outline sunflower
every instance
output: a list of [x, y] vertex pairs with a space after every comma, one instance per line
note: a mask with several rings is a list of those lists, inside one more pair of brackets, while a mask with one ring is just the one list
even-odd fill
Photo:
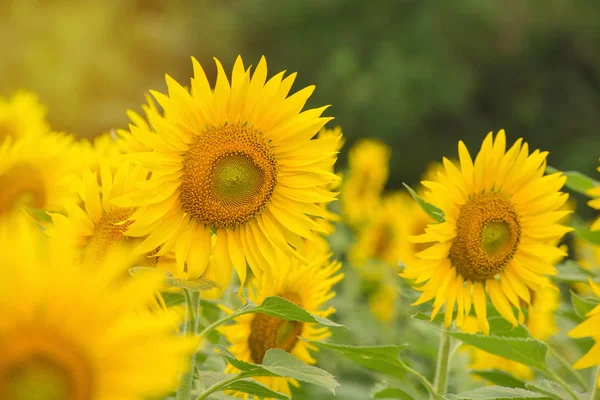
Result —
[[[331, 173], [334, 173], [334, 167], [337, 157], [337, 155], [345, 143], [342, 132], [341, 127], [336, 127], [332, 129], [322, 128], [317, 137], [323, 140], [332, 141], [331, 146], [336, 149], [336, 154], [332, 156], [329, 160], [324, 160], [324, 167], [328, 169]], [[335, 231], [335, 227], [332, 222], [340, 222], [340, 216], [328, 210], [328, 202], [324, 202], [319, 205], [325, 214], [325, 218], [318, 218], [314, 220], [323, 227], [328, 235]], [[337, 181], [334, 181], [328, 184], [321, 189], [336, 191], [340, 189], [341, 180]]]
[[[458, 145], [460, 169], [444, 158], [445, 172], [438, 174], [438, 182], [425, 181], [425, 200], [441, 209], [445, 216], [444, 222], [428, 225], [425, 234], [412, 238], [415, 243], [433, 243], [430, 247], [418, 254], [419, 260], [403, 269], [402, 276], [412, 280], [422, 294], [414, 304], [421, 304], [435, 298], [432, 315], [432, 319], [446, 303], [445, 326], [449, 326], [453, 319], [454, 309], [457, 305], [456, 323], [460, 327], [473, 304], [482, 331], [489, 335], [489, 325], [486, 315], [486, 291], [499, 313], [515, 326], [522, 320], [521, 302], [531, 306], [531, 293], [537, 293], [549, 284], [545, 276], [557, 274], [552, 262], [565, 254], [556, 245], [559, 239], [571, 229], [556, 223], [570, 211], [557, 211], [567, 200], [568, 195], [559, 191], [567, 179], [560, 172], [544, 176], [547, 152], [536, 150], [529, 155], [529, 146], [520, 139], [506, 152], [506, 134], [501, 129], [494, 141], [492, 133], [488, 134], [474, 163], [462, 141]], [[518, 309], [518, 320], [515, 316], [513, 307]]]
[[376, 319], [380, 321], [389, 323], [393, 320], [397, 312], [398, 301], [398, 289], [396, 285], [392, 283], [383, 283], [375, 289], [374, 293], [369, 296], [368, 301], [369, 308]]
[[345, 178], [341, 199], [342, 203], [342, 213], [345, 223], [354, 228], [358, 228], [366, 223], [373, 215], [380, 201], [380, 197], [388, 178], [389, 172], [388, 164], [391, 154], [390, 148], [379, 140], [369, 139], [361, 139], [349, 150], [348, 159], [348, 172]]
[[[314, 315], [327, 317], [335, 311], [333, 307], [325, 307], [325, 303], [336, 295], [331, 288], [344, 277], [339, 271], [341, 264], [336, 261], [330, 261], [330, 255], [323, 253], [314, 245], [309, 252], [310, 264], [303, 264], [295, 258], [285, 257], [279, 267], [273, 270], [273, 276], [269, 278], [264, 274], [259, 278], [251, 280], [248, 288], [250, 301], [260, 304], [267, 296], [279, 296], [295, 303]], [[314, 346], [300, 339], [320, 340], [330, 336], [329, 328], [315, 324], [284, 320], [262, 314], [248, 314], [235, 319], [236, 323], [218, 329], [231, 344], [229, 349], [238, 359], [258, 364], [262, 363], [265, 354], [269, 348], [277, 348], [287, 351], [305, 363], [315, 364], [316, 360], [312, 357], [309, 350], [317, 350]], [[298, 382], [292, 379], [271, 377], [255, 378], [275, 391], [290, 395], [289, 383], [298, 387]], [[236, 373], [235, 368], [228, 366], [227, 373]], [[234, 312], [226, 309], [228, 313]]]
[[145, 116], [141, 116], [141, 115], [132, 110], [128, 110], [127, 114], [131, 122], [129, 126], [129, 130], [118, 129], [116, 130], [117, 140], [117, 146], [122, 153], [131, 153], [151, 151], [154, 150], [151, 147], [144, 145], [144, 143], [136, 138], [140, 137], [140, 131], [143, 135], [154, 131], [148, 121], [152, 115], [160, 114], [150, 94], [146, 94], [145, 96], [147, 104], [141, 105]]
[[96, 173], [100, 176], [100, 168], [101, 164], [107, 164], [111, 166], [111, 168], [115, 169], [121, 164], [122, 158], [122, 154], [117, 143], [117, 138], [114, 132], [107, 132], [96, 137], [91, 140], [87, 139], [82, 139], [76, 142], [74, 146], [75, 151], [78, 151], [83, 162], [85, 167]]
[[[235, 268], [243, 284], [246, 277], [246, 262], [257, 276], [277, 264], [274, 252], [279, 251], [303, 259], [304, 239], [313, 239], [316, 232], [326, 232], [313, 218], [326, 218], [326, 214], [317, 204], [334, 200], [336, 193], [322, 188], [340, 179], [326, 168], [335, 158], [335, 141], [314, 137], [330, 118], [319, 117], [327, 107], [300, 112], [315, 87], [309, 87], [287, 97], [296, 74], [283, 79], [283, 71], [266, 82], [267, 62], [262, 58], [252, 76], [239, 57], [234, 64], [231, 85], [220, 63], [216, 60], [218, 72], [215, 88], [211, 90], [201, 65], [193, 58], [194, 74], [190, 92], [167, 76], [168, 95], [152, 92], [165, 114], [148, 109], [150, 131], [139, 126], [131, 133], [152, 151], [130, 154], [132, 158], [152, 172], [151, 178], [142, 185], [139, 192], [120, 198], [117, 204], [124, 207], [140, 207], [126, 234], [133, 236], [148, 236], [136, 249], [141, 254], [160, 246], [170, 250], [174, 248], [177, 258], [186, 260], [188, 270], [199, 276], [204, 272], [211, 254], [223, 269]], [[211, 233], [216, 234], [216, 247], [211, 246]]]
[[17, 140], [24, 137], [39, 137], [49, 132], [49, 126], [45, 120], [46, 114], [46, 108], [40, 104], [36, 95], [32, 93], [24, 91], [18, 91], [9, 100], [0, 98], [0, 146], [9, 138], [13, 140]]
[[0, 280], [0, 335], [2, 346], [0, 354], [0, 396], [3, 400], [80, 399], [139, 399], [169, 394], [178, 384], [178, 376], [188, 357], [195, 349], [196, 343], [176, 335], [180, 319], [168, 312], [148, 312], [155, 305], [155, 293], [160, 287], [160, 276], [149, 274], [124, 281], [120, 279], [126, 267], [126, 258], [122, 253], [113, 254], [100, 264], [96, 262], [79, 265], [73, 262], [74, 258], [65, 248], [46, 243], [43, 236], [31, 221], [21, 218], [13, 220], [14, 225], [0, 231], [0, 262], [4, 279]]
[[[595, 197], [595, 198], [589, 201], [588, 204], [591, 207], [597, 210], [600, 210], [600, 186], [598, 186], [594, 188], [589, 190], [588, 193], [590, 196]], [[600, 230], [600, 217], [598, 217], [592, 224], [590, 228], [590, 230], [594, 231], [595, 230]], [[596, 169], [600, 172], [600, 166]]]
[[[600, 305], [598, 305], [586, 315], [586, 319], [580, 324], [569, 332], [568, 335], [573, 338], [592, 337], [595, 343], [591, 349], [580, 359], [574, 364], [574, 368], [580, 369], [587, 368], [597, 365], [600, 365]], [[595, 283], [590, 280], [590, 285], [593, 292], [597, 297], [600, 297], [600, 284]], [[598, 381], [598, 387], [600, 387], [600, 378]]]
[[404, 209], [409, 200], [405, 194], [401, 193], [392, 193], [383, 197], [381, 205], [377, 207], [375, 212], [372, 218], [358, 234], [357, 241], [353, 243], [349, 251], [349, 258], [354, 265], [361, 266], [365, 264], [368, 260], [374, 260], [385, 263], [394, 268], [398, 265], [401, 257], [400, 250], [403, 244], [401, 231], [403, 228]]
[[72, 187], [72, 175], [77, 165], [78, 157], [72, 150], [72, 137], [60, 134], [49, 134], [39, 137], [22, 138], [14, 143], [6, 141], [0, 147], [0, 211], [0, 222], [16, 214], [20, 214], [23, 208], [30, 208], [44, 210], [61, 211], [65, 202], [71, 200], [75, 197], [75, 192]]

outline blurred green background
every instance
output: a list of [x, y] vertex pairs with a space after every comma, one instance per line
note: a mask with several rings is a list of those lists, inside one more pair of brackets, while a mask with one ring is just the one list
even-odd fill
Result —
[[247, 64], [256, 64], [263, 53], [267, 58], [271, 74], [283, 70], [299, 72], [295, 90], [312, 83], [318, 87], [308, 105], [332, 104], [329, 112], [342, 127], [348, 140], [346, 150], [360, 137], [378, 137], [393, 147], [389, 188], [398, 188], [403, 180], [415, 183], [428, 161], [445, 156], [456, 157], [456, 140], [463, 139], [471, 149], [478, 146], [486, 132], [506, 128], [510, 142], [523, 136], [532, 147], [551, 150], [550, 164], [560, 169], [576, 169], [594, 176], [600, 153], [600, 136], [597, 131], [600, 120], [600, 3], [596, 0], [497, 0], [400, 0], [378, 1], [340, 0], [215, 0], [191, 1], [175, 0], [99, 1], [4, 0], [0, 9], [0, 94], [7, 95], [20, 87], [36, 91], [49, 108], [49, 118], [54, 128], [90, 137], [114, 127], [127, 126], [126, 108], [139, 109], [147, 89], [165, 90], [164, 72], [187, 84], [191, 75], [190, 55], [197, 56], [212, 77], [216, 71], [211, 57], [217, 56], [229, 71], [237, 54], [241, 54]]

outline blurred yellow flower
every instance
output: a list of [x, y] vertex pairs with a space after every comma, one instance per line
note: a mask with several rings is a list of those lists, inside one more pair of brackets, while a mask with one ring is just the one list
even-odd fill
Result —
[[107, 132], [92, 139], [82, 139], [74, 143], [74, 150], [80, 153], [80, 158], [83, 163], [80, 169], [82, 171], [88, 169], [95, 173], [100, 177], [100, 166], [103, 164], [109, 165], [112, 170], [116, 169], [121, 163], [123, 159], [122, 154], [119, 148], [116, 135], [112, 132]]
[[549, 285], [538, 291], [532, 293], [532, 303], [529, 309], [526, 325], [533, 337], [545, 341], [557, 332], [558, 329], [555, 318], [555, 314], [559, 307], [560, 303], [560, 292], [558, 287], [549, 282]]
[[146, 274], [123, 281], [129, 257], [121, 253], [112, 253], [102, 262], [92, 259], [80, 266], [74, 261], [76, 257], [61, 246], [47, 245], [41, 233], [30, 220], [15, 219], [9, 229], [0, 229], [0, 262], [3, 278], [0, 282], [0, 336], [3, 340], [0, 355], [0, 398], [4, 400], [41, 399], [138, 399], [166, 395], [177, 387], [179, 374], [196, 346], [196, 341], [176, 335], [180, 318], [168, 312], [150, 312], [155, 303], [155, 294], [161, 287], [161, 276]]
[[[334, 200], [336, 193], [322, 188], [340, 179], [329, 170], [337, 152], [335, 141], [314, 137], [330, 118], [320, 116], [327, 107], [301, 111], [315, 87], [308, 87], [288, 97], [296, 73], [284, 78], [281, 72], [266, 82], [267, 64], [263, 57], [252, 74], [237, 57], [230, 82], [220, 62], [216, 60], [218, 74], [214, 91], [210, 86], [202, 67], [193, 59], [194, 75], [190, 92], [167, 76], [168, 96], [157, 92], [152, 93], [164, 111], [164, 115], [148, 109], [151, 132], [137, 126], [131, 133], [153, 152], [130, 153], [130, 158], [147, 168], [152, 174], [151, 178], [141, 184], [139, 192], [115, 200], [115, 204], [125, 207], [140, 207], [126, 234], [133, 236], [147, 236], [135, 251], [145, 253], [160, 246], [165, 252], [175, 250], [177, 263], [186, 263], [188, 271], [195, 275], [203, 275], [212, 253], [221, 269], [235, 269], [241, 282], [245, 281], [247, 263], [256, 275], [270, 272], [271, 266], [277, 266], [275, 255], [278, 250], [302, 259], [304, 245], [303, 238], [314, 240], [315, 234], [327, 232], [310, 217], [323, 218], [328, 217], [317, 204]], [[214, 233], [217, 239], [214, 250], [211, 237]]]
[[369, 296], [368, 302], [370, 310], [377, 320], [384, 322], [388, 322], [392, 321], [397, 311], [398, 290], [397, 285], [383, 282], [378, 286], [373, 294]]
[[345, 223], [354, 228], [358, 228], [368, 222], [375, 213], [380, 202], [380, 197], [388, 178], [389, 172], [388, 164], [391, 154], [390, 148], [382, 142], [372, 139], [361, 139], [349, 150], [348, 159], [348, 171], [345, 177], [341, 193], [342, 213]]
[[[580, 324], [569, 332], [568, 335], [573, 338], [591, 337], [595, 342], [592, 348], [580, 359], [574, 364], [574, 368], [581, 369], [600, 365], [600, 305], [598, 305], [586, 315], [586, 319]], [[593, 283], [590, 279], [590, 287], [597, 297], [600, 297], [600, 284]], [[600, 378], [597, 383], [598, 387], [600, 387]]]
[[32, 93], [24, 91], [18, 91], [9, 99], [4, 99], [0, 97], [0, 146], [10, 137], [13, 141], [26, 137], [39, 137], [49, 132], [49, 126], [46, 121], [46, 107], [40, 104], [36, 95]]
[[[334, 166], [337, 159], [337, 155], [345, 143], [342, 132], [341, 127], [336, 127], [332, 129], [322, 128], [318, 135], [319, 139], [330, 141], [332, 142], [331, 146], [337, 151], [329, 160], [325, 159], [324, 162], [325, 163], [324, 167], [328, 169], [330, 173], [334, 173]], [[332, 234], [335, 230], [333, 223], [340, 221], [340, 216], [332, 212], [328, 208], [328, 202], [318, 204], [323, 210], [325, 218], [318, 218], [314, 220], [326, 230], [325, 234]], [[328, 183], [323, 189], [335, 191], [339, 191], [341, 180]]]
[[[600, 210], [600, 186], [598, 186], [588, 191], [588, 194], [593, 197], [595, 197], [595, 199], [590, 200], [588, 203], [589, 206], [597, 210]], [[600, 230], [600, 217], [598, 217], [592, 224], [590, 228], [592, 230]], [[598, 167], [598, 171], [600, 172], [600, 167]]]
[[72, 201], [76, 195], [72, 183], [75, 169], [81, 161], [72, 149], [72, 137], [61, 134], [47, 134], [39, 137], [29, 137], [23, 138], [14, 143], [6, 141], [0, 147], [0, 212], [0, 223], [7, 218], [16, 214], [21, 214], [24, 207], [42, 210], [57, 211], [62, 211], [66, 201]]
[[[336, 310], [332, 307], [325, 307], [326, 303], [336, 295], [331, 288], [344, 277], [338, 272], [342, 266], [338, 261], [330, 261], [330, 254], [326, 254], [312, 246], [308, 256], [309, 264], [304, 264], [293, 258], [281, 254], [278, 268], [273, 268], [273, 277], [268, 277], [264, 274], [259, 278], [250, 281], [248, 289], [250, 301], [260, 304], [267, 296], [280, 296], [300, 306], [312, 314], [327, 318]], [[272, 348], [285, 350], [304, 362], [313, 364], [317, 361], [311, 356], [310, 351], [316, 351], [316, 347], [300, 339], [320, 340], [330, 336], [329, 328], [316, 324], [293, 321], [287, 321], [262, 314], [248, 314], [235, 318], [235, 324], [217, 328], [231, 344], [229, 349], [238, 359], [258, 364], [262, 363], [265, 353]], [[274, 377], [261, 377], [255, 379], [273, 390], [290, 395], [289, 383], [298, 387], [298, 382], [294, 379]], [[237, 373], [236, 369], [228, 364], [227, 373]], [[247, 398], [250, 396], [239, 393], [238, 396]]]
[[[566, 179], [561, 173], [545, 175], [547, 153], [536, 150], [529, 155], [529, 146], [520, 139], [507, 151], [505, 134], [502, 129], [494, 139], [492, 133], [487, 135], [474, 162], [463, 142], [459, 142], [460, 170], [450, 160], [444, 159], [445, 173], [438, 173], [438, 182], [422, 182], [427, 188], [425, 200], [441, 209], [445, 216], [444, 222], [428, 225], [425, 234], [412, 239], [416, 243], [435, 243], [417, 256], [421, 259], [403, 270], [402, 276], [413, 281], [419, 291], [423, 292], [415, 305], [434, 299], [432, 318], [446, 305], [444, 324], [448, 327], [454, 318], [454, 310], [457, 305], [456, 323], [460, 327], [473, 304], [482, 332], [489, 335], [489, 325], [486, 312], [487, 294], [500, 314], [515, 326], [522, 319], [521, 304], [531, 305], [531, 292], [538, 292], [548, 284], [545, 275], [557, 274], [553, 263], [565, 253], [556, 247], [558, 240], [571, 229], [556, 223], [570, 211], [556, 211], [567, 201], [568, 195], [559, 191]], [[514, 315], [513, 307], [518, 309], [518, 319]]]

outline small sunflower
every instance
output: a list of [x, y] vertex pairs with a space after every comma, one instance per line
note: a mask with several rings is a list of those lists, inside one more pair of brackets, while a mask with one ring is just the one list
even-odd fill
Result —
[[395, 193], [384, 196], [371, 219], [358, 234], [358, 239], [353, 244], [349, 251], [349, 257], [353, 264], [359, 266], [363, 265], [369, 260], [373, 260], [385, 263], [394, 268], [397, 266], [401, 258], [401, 249], [403, 245], [403, 237], [401, 232], [404, 227], [404, 215], [403, 210], [410, 199], [405, 194], [399, 193]]
[[375, 212], [380, 201], [380, 197], [388, 178], [389, 172], [388, 164], [391, 154], [390, 148], [379, 140], [369, 139], [361, 139], [349, 150], [348, 159], [348, 172], [345, 178], [341, 199], [342, 203], [342, 214], [346, 223], [353, 228], [358, 228], [369, 220]]
[[17, 91], [9, 100], [0, 98], [0, 146], [10, 137], [13, 141], [26, 137], [39, 137], [49, 132], [49, 126], [46, 121], [46, 108], [40, 104], [36, 95], [32, 93], [24, 91]]
[[66, 203], [67, 215], [51, 213], [53, 224], [46, 232], [49, 236], [58, 241], [81, 251], [82, 255], [97, 259], [102, 259], [109, 253], [117, 247], [125, 245], [131, 246], [136, 239], [125, 236], [124, 232], [131, 222], [124, 222], [134, 214], [135, 208], [124, 208], [112, 205], [111, 200], [118, 196], [122, 196], [134, 190], [137, 182], [145, 180], [148, 172], [142, 168], [125, 162], [113, 173], [110, 165], [106, 163], [102, 164], [99, 173], [84, 168], [81, 179], [77, 180], [75, 186], [82, 202]]
[[[427, 190], [424, 199], [443, 211], [445, 219], [442, 223], [430, 224], [424, 234], [411, 239], [416, 243], [431, 243], [430, 247], [418, 254], [419, 260], [403, 269], [402, 276], [412, 280], [422, 294], [415, 305], [434, 299], [432, 319], [446, 303], [445, 325], [449, 326], [453, 319], [455, 305], [457, 309], [456, 323], [460, 326], [473, 305], [482, 331], [488, 335], [489, 325], [486, 315], [486, 291], [499, 313], [515, 326], [522, 320], [521, 302], [531, 306], [531, 293], [537, 293], [549, 284], [544, 276], [557, 274], [553, 262], [565, 253], [557, 247], [558, 240], [571, 229], [556, 223], [570, 211], [558, 211], [567, 199], [568, 195], [559, 191], [567, 179], [560, 172], [544, 176], [547, 152], [536, 150], [529, 155], [529, 146], [520, 139], [506, 152], [506, 134], [501, 129], [494, 141], [492, 133], [488, 134], [474, 163], [463, 142], [459, 142], [460, 169], [444, 158], [445, 173], [438, 173], [438, 182], [422, 181]], [[515, 316], [513, 307], [518, 310], [518, 320]]]
[[[277, 264], [275, 253], [279, 251], [302, 259], [304, 239], [313, 239], [316, 232], [326, 232], [313, 218], [326, 218], [326, 214], [317, 204], [334, 200], [336, 193], [322, 188], [340, 179], [326, 167], [335, 159], [335, 142], [315, 137], [329, 119], [320, 116], [327, 107], [300, 112], [315, 87], [309, 87], [287, 97], [296, 74], [283, 78], [283, 71], [266, 82], [267, 62], [262, 58], [252, 76], [239, 57], [235, 63], [230, 83], [220, 63], [216, 60], [218, 72], [215, 88], [211, 89], [200, 63], [193, 59], [194, 73], [190, 92], [167, 76], [168, 95], [152, 92], [165, 114], [148, 109], [150, 130], [138, 125], [132, 134], [152, 151], [131, 154], [131, 158], [146, 167], [153, 174], [138, 193], [121, 198], [117, 204], [126, 207], [140, 207], [126, 234], [133, 236], [149, 236], [136, 248], [141, 254], [160, 246], [174, 250], [178, 258], [186, 261], [188, 269], [196, 275], [203, 275], [211, 253], [217, 258], [216, 262], [224, 269], [235, 268], [243, 284], [246, 277], [246, 264], [257, 276]], [[212, 249], [211, 236], [216, 235], [216, 248]]]
[[[579, 369], [588, 368], [594, 366], [600, 365], [600, 304], [586, 315], [586, 319], [580, 324], [569, 332], [568, 335], [573, 338], [592, 337], [595, 343], [591, 349], [580, 359], [574, 364], [574, 368]], [[595, 283], [590, 280], [590, 285], [592, 290], [597, 297], [600, 297], [600, 284]], [[600, 378], [597, 383], [600, 388]]]
[[[326, 302], [335, 296], [332, 287], [344, 277], [339, 271], [341, 264], [335, 261], [330, 261], [330, 255], [321, 253], [314, 246], [309, 255], [310, 264], [306, 265], [291, 257], [285, 257], [284, 261], [277, 269], [273, 269], [273, 277], [267, 277], [264, 273], [260, 278], [251, 280], [248, 288], [250, 301], [260, 304], [267, 296], [280, 296], [300, 306], [313, 314], [326, 318], [335, 311], [333, 307], [325, 307]], [[218, 329], [231, 344], [229, 349], [238, 359], [258, 364], [262, 363], [264, 356], [268, 349], [275, 348], [285, 350], [306, 363], [314, 364], [316, 360], [310, 355], [310, 350], [317, 351], [314, 346], [300, 339], [320, 340], [330, 336], [329, 328], [315, 324], [284, 320], [262, 314], [242, 315], [235, 319], [236, 323]], [[289, 383], [298, 387], [296, 379], [265, 377], [256, 379], [273, 390], [290, 395]], [[238, 372], [229, 365], [226, 372], [233, 373]]]
[[105, 262], [79, 265], [73, 262], [74, 257], [62, 247], [57, 247], [45, 242], [43, 236], [30, 220], [21, 218], [7, 229], [0, 229], [0, 262], [3, 278], [0, 282], [0, 334], [2, 351], [0, 351], [0, 398], [4, 400], [83, 399], [111, 400], [118, 399], [138, 399], [166, 395], [176, 388], [179, 374], [197, 344], [176, 334], [180, 318], [169, 312], [149, 312], [155, 306], [155, 294], [160, 288], [160, 277], [150, 274], [125, 281], [121, 279], [127, 265], [126, 257], [118, 252], [107, 257]]
[[22, 208], [30, 208], [53, 211], [62, 211], [65, 201], [74, 200], [75, 194], [72, 185], [72, 176], [79, 160], [77, 156], [72, 150], [72, 137], [60, 134], [49, 134], [39, 137], [24, 138], [14, 143], [7, 141], [0, 145], [0, 208], [0, 222], [9, 217], [22, 212]]

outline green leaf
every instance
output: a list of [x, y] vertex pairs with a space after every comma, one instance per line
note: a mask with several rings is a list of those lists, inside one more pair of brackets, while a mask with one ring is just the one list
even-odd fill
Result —
[[[547, 380], [541, 380], [539, 384], [534, 384], [526, 383], [526, 389], [542, 394], [553, 400], [559, 400], [570, 399], [571, 395], [563, 388], [551, 381]], [[582, 396], [577, 398], [583, 399], [584, 397]]]
[[529, 338], [530, 334], [524, 326], [513, 327], [511, 323], [504, 318], [500, 316], [493, 316], [487, 318], [490, 326], [490, 335], [493, 336], [511, 337], [522, 338]]
[[294, 303], [281, 297], [275, 296], [269, 296], [264, 299], [260, 306], [248, 309], [247, 313], [261, 313], [278, 318], [286, 320], [298, 321], [310, 323], [318, 323], [326, 326], [335, 327], [340, 327], [344, 326], [319, 316], [313, 315]]
[[442, 313], [438, 313], [433, 320], [432, 322], [431, 320], [431, 313], [418, 312], [410, 316], [412, 318], [438, 324], [442, 323], [444, 319], [444, 314]]
[[410, 186], [403, 182], [404, 187], [408, 190], [411, 195], [423, 210], [423, 211], [437, 222], [439, 223], [444, 222], [445, 217], [443, 211], [431, 204], [427, 202], [418, 195]]
[[548, 396], [528, 390], [517, 388], [510, 388], [498, 386], [489, 386], [457, 394], [445, 395], [447, 400], [485, 400], [508, 399], [516, 400], [523, 399], [529, 399], [533, 398], [538, 399], [550, 399]]
[[592, 230], [584, 229], [575, 229], [575, 234], [581, 239], [590, 243], [594, 245], [600, 245], [600, 230], [590, 231]]
[[403, 390], [398, 388], [386, 388], [372, 393], [372, 399], [393, 399], [412, 400], [414, 399], [412, 395], [409, 394]]
[[400, 345], [361, 346], [343, 345], [306, 340], [310, 343], [320, 348], [335, 351], [341, 353], [355, 362], [370, 370], [401, 378], [404, 374], [404, 364], [397, 355], [409, 345], [404, 344]]
[[167, 307], [170, 307], [178, 305], [185, 303], [185, 297], [181, 291], [177, 293], [171, 292], [167, 292], [163, 291], [160, 293]]
[[494, 369], [492, 370], [477, 370], [471, 371], [471, 374], [478, 376], [496, 385], [507, 387], [516, 388], [525, 388], [525, 382], [522, 381], [514, 377], [508, 373], [504, 371]]
[[527, 339], [515, 337], [491, 336], [486, 336], [479, 334], [470, 334], [454, 332], [448, 332], [449, 335], [468, 344], [490, 353], [539, 369], [543, 371], [547, 371], [546, 358], [548, 350], [548, 345], [536, 339], [529, 338]]
[[218, 345], [214, 347], [224, 358], [228, 363], [242, 371], [243, 378], [262, 376], [272, 376], [287, 377], [324, 387], [334, 393], [336, 388], [339, 384], [332, 375], [321, 369], [304, 363], [285, 351], [278, 349], [269, 349], [266, 353], [262, 364], [259, 365], [239, 360], [223, 346]]
[[316, 367], [304, 363], [285, 351], [278, 349], [269, 349], [266, 353], [261, 367], [278, 376], [288, 377], [327, 388], [330, 392], [335, 393], [335, 389], [339, 384], [332, 375], [325, 371]]
[[[577, 171], [564, 171], [563, 173], [567, 178], [565, 186], [574, 191], [588, 196], [588, 191], [593, 188], [600, 185], [600, 182], [596, 181], [593, 179]], [[560, 171], [552, 167], [548, 166], [546, 171], [550, 173], [560, 172]]]
[[233, 390], [241, 392], [260, 397], [260, 398], [279, 399], [286, 400], [291, 398], [286, 395], [272, 390], [262, 384], [250, 379], [241, 379], [243, 380], [236, 381], [230, 384], [223, 388], [223, 390]]
[[589, 278], [594, 276], [588, 271], [572, 260], [568, 260], [560, 264], [556, 267], [558, 271], [558, 275], [551, 277], [556, 281], [572, 283], [573, 282], [588, 282]]
[[578, 317], [580, 317], [582, 321], [588, 313], [600, 303], [597, 299], [587, 298], [583, 298], [571, 290], [571, 300], [574, 310]]
[[51, 213], [48, 213], [46, 210], [42, 209], [35, 208], [29, 207], [25, 205], [21, 205], [21, 209], [29, 216], [37, 222], [40, 222], [51, 223], [52, 221]]

